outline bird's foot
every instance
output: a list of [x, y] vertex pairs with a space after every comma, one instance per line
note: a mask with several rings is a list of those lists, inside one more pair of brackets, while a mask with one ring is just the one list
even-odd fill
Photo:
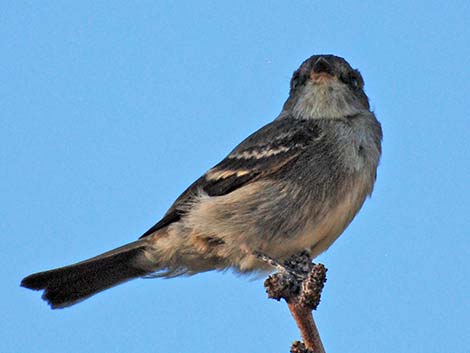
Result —
[[268, 264], [280, 273], [294, 277], [296, 280], [300, 281], [304, 280], [310, 271], [313, 265], [310, 255], [306, 250], [302, 252], [294, 255], [283, 261], [282, 263], [263, 253], [256, 251], [253, 254], [260, 260]]
[[303, 251], [288, 258], [282, 264], [269, 256], [256, 251], [255, 256], [262, 261], [266, 262], [278, 271], [267, 278], [265, 282], [265, 287], [269, 298], [279, 300], [283, 298], [288, 302], [294, 299], [311, 310], [316, 309], [320, 301], [321, 292], [326, 280], [326, 269], [323, 265], [312, 263], [310, 255], [307, 251]]

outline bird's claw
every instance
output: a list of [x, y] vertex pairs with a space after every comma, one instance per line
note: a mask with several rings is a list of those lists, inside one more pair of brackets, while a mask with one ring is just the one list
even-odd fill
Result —
[[311, 258], [309, 253], [305, 251], [298, 254], [292, 256], [287, 259], [282, 263], [261, 252], [255, 251], [252, 253], [260, 260], [270, 265], [280, 273], [286, 274], [291, 276], [299, 281], [303, 281], [306, 277], [310, 271], [313, 265], [311, 261]]

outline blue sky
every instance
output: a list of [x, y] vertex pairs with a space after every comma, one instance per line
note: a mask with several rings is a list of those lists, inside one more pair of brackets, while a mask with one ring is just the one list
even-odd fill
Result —
[[105, 292], [67, 310], [51, 311], [36, 293], [19, 287], [20, 279], [29, 273], [73, 263], [133, 240], [157, 221], [184, 188], [228, 153], [243, 138], [276, 117], [287, 95], [290, 75], [311, 54], [332, 53], [345, 57], [365, 77], [367, 94], [384, 130], [384, 151], [375, 192], [343, 236], [319, 260], [330, 269], [323, 299], [315, 317], [328, 353], [341, 352], [469, 352], [470, 276], [469, 256], [470, 172], [470, 68], [470, 6], [468, 1], [328, 1], [178, 2], [174, 1], [104, 2], [17, 1], [4, 3], [0, 17], [0, 179], [0, 214], [2, 285], [0, 293], [0, 347], [2, 352], [288, 352], [291, 341], [300, 337], [284, 303], [267, 300], [262, 283], [228, 273], [211, 273], [169, 280], [137, 280]]

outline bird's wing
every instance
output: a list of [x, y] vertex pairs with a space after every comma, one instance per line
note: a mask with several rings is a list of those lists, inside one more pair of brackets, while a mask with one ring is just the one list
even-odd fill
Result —
[[249, 183], [274, 174], [287, 166], [299, 157], [302, 153], [319, 135], [319, 127], [310, 121], [284, 118], [272, 122], [254, 133], [237, 146], [230, 154], [191, 185], [180, 195], [162, 219], [141, 236], [144, 237], [179, 220], [187, 208], [186, 206], [194, 197], [202, 192], [210, 196], [219, 196], [227, 194]]

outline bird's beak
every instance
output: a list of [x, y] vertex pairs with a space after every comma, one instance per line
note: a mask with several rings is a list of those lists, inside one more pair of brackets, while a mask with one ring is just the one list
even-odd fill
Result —
[[314, 64], [310, 75], [310, 79], [315, 83], [324, 83], [333, 79], [334, 77], [332, 66], [330, 64], [325, 58], [321, 57], [317, 59], [317, 60]]

